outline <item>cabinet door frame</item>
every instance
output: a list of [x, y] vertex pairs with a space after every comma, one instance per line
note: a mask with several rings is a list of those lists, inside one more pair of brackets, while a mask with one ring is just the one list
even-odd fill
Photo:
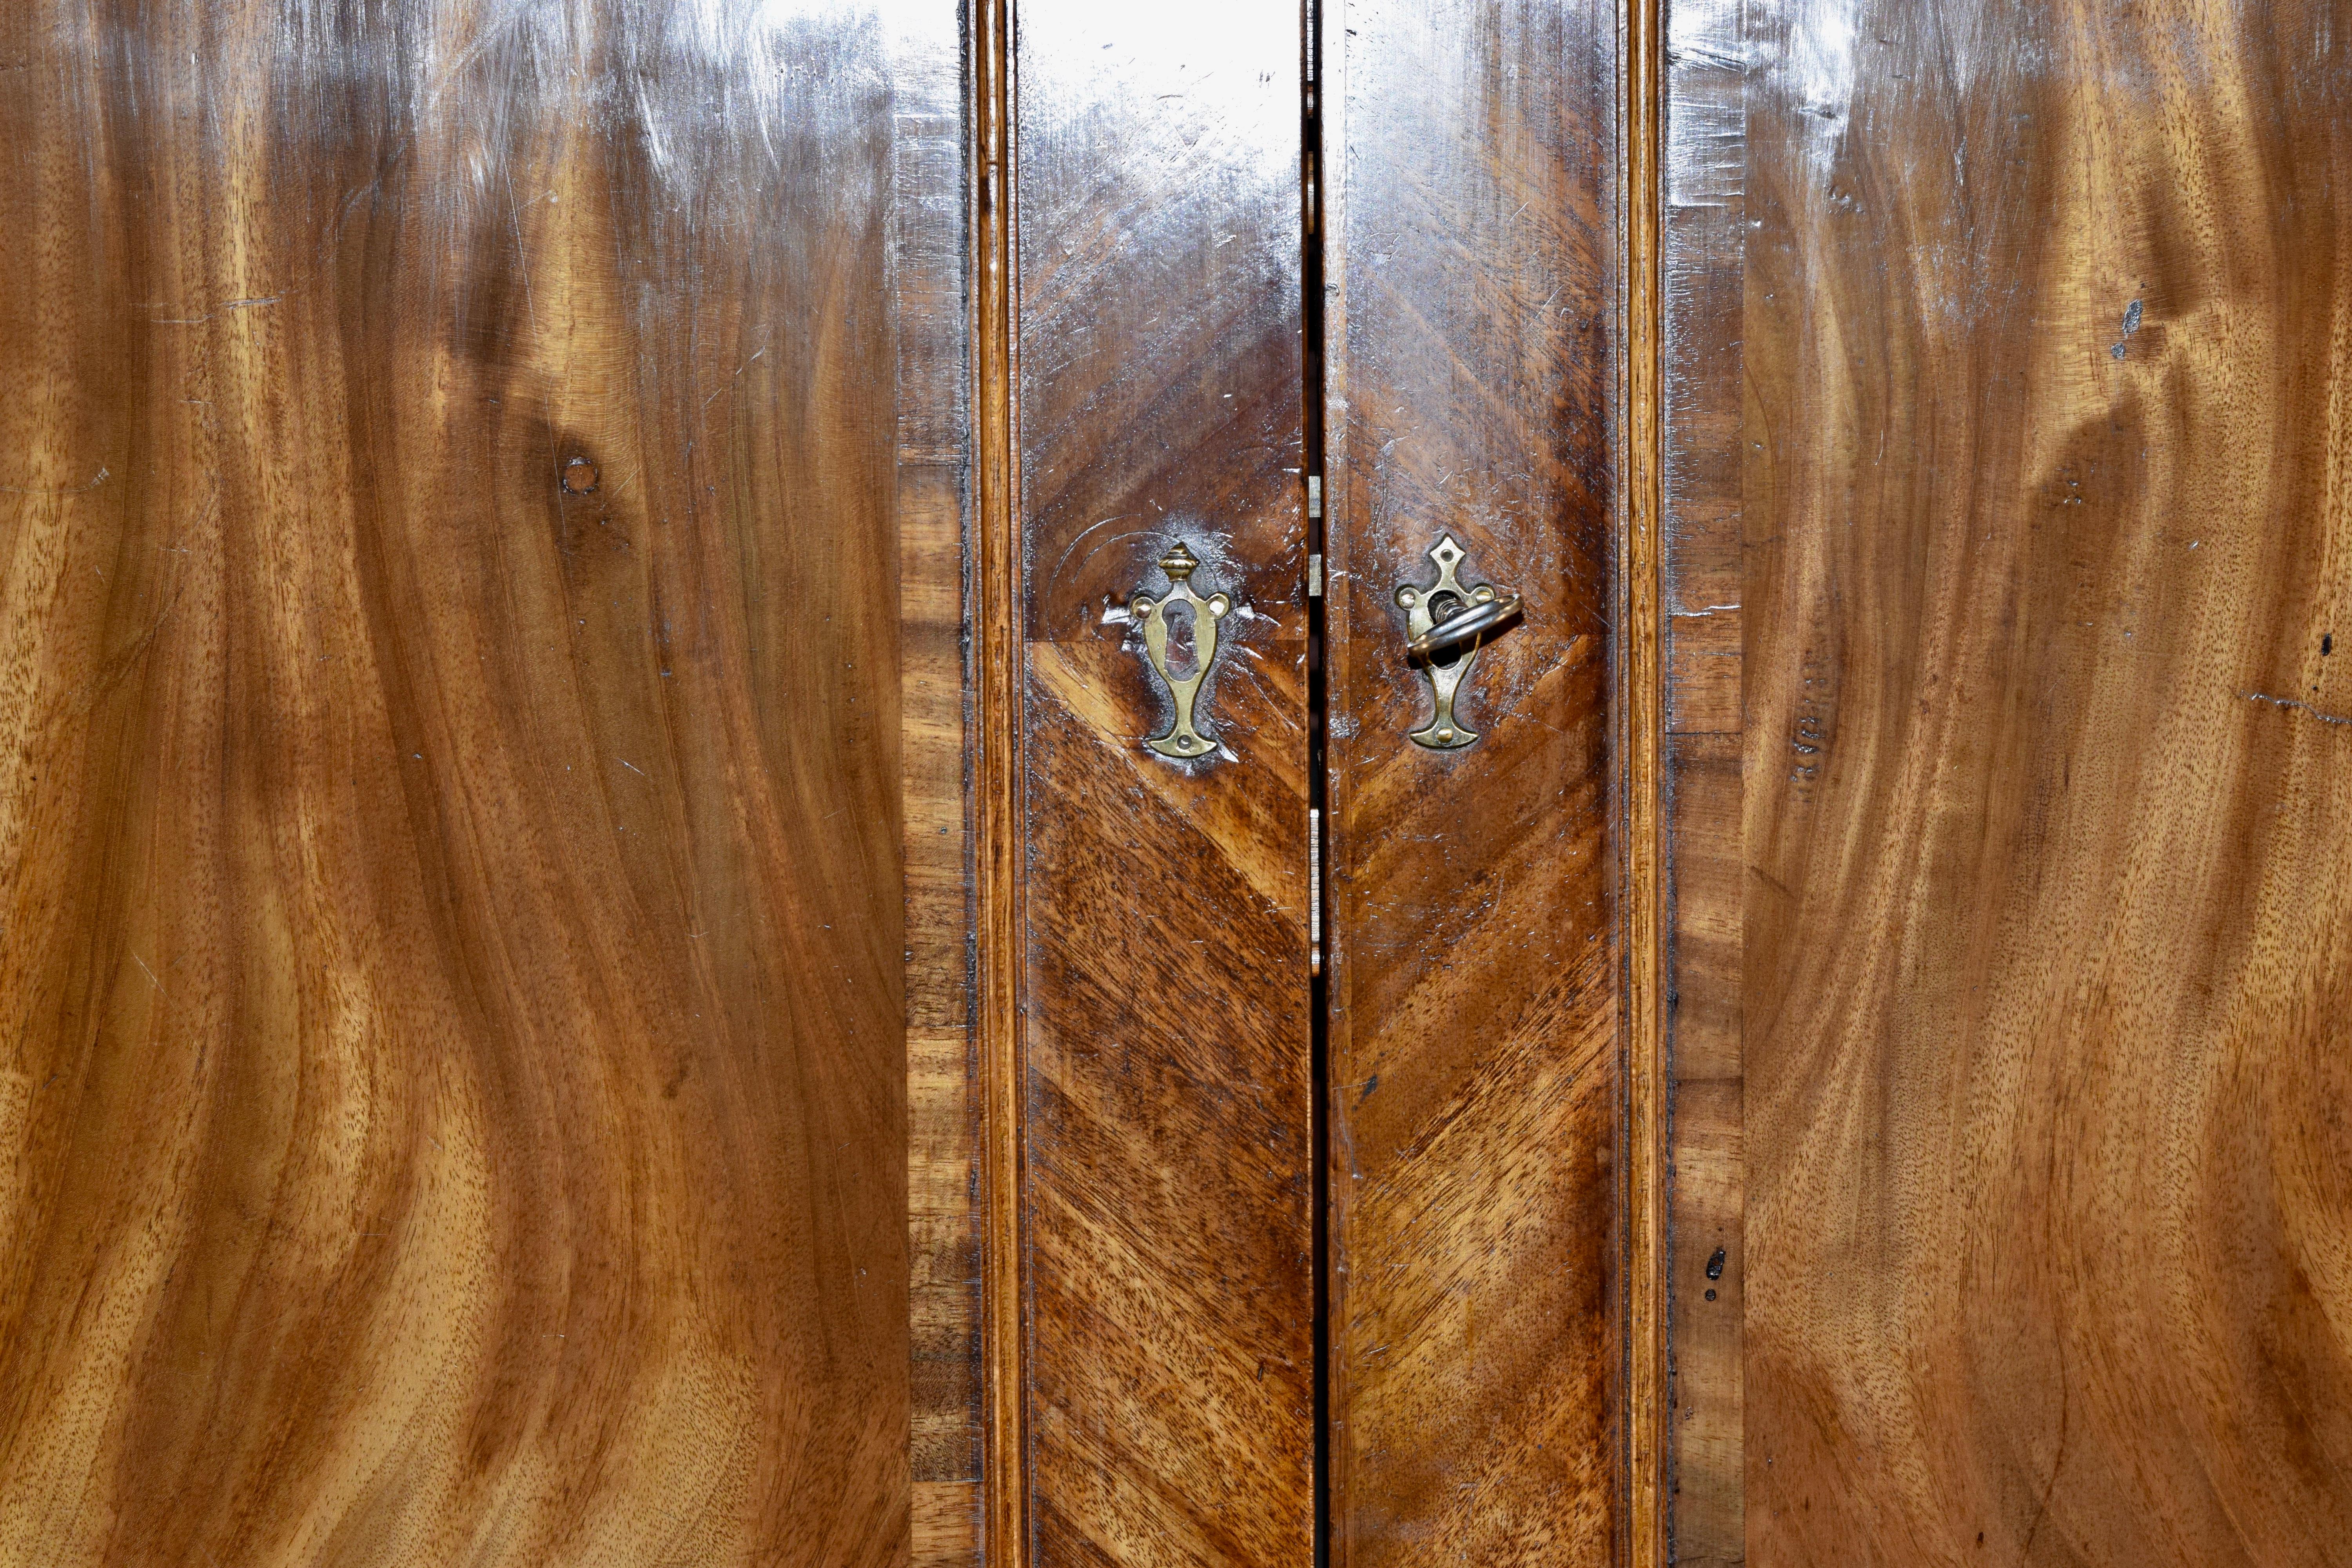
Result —
[[[1606, 1056], [1611, 1094], [1606, 1299], [1610, 1407], [1598, 1440], [1608, 1481], [1612, 1560], [1663, 1563], [1661, 1404], [1664, 1356], [1658, 1345], [1663, 1186], [1656, 791], [1660, 711], [1656, 530], [1655, 303], [1655, 219], [1657, 18], [1644, 4], [1574, 8], [1616, 60], [1615, 83], [1591, 108], [1608, 120], [1601, 182], [1611, 194], [1594, 243], [1613, 280], [1598, 304], [1615, 350], [1594, 416], [1608, 422], [1604, 460], [1612, 477], [1602, 531], [1612, 637], [1606, 650], [1606, 847], [1615, 1018]], [[1003, 1563], [1028, 1563], [1038, 1541], [1030, 1466], [1036, 1438], [1031, 1396], [1036, 1322], [1025, 1215], [1034, 1196], [1026, 1120], [1034, 977], [1023, 955], [1041, 918], [1028, 857], [1036, 773], [1024, 738], [1032, 652], [1024, 638], [1031, 566], [1022, 491], [1023, 417], [1021, 303], [1019, 26], [1018, 0], [973, 0], [971, 42], [975, 189], [975, 405], [979, 412], [978, 532], [973, 559], [979, 1029], [984, 1152], [982, 1282], [985, 1535]], [[1302, 175], [1313, 242], [1331, 267], [1329, 215], [1343, 200], [1347, 150], [1334, 141], [1335, 107], [1346, 91], [1336, 0], [1311, 0], [1302, 17], [1302, 47], [1320, 22], [1324, 41], [1313, 71], [1322, 141]], [[1335, 428], [1347, 412], [1337, 397], [1318, 416]], [[1318, 448], [1301, 466], [1332, 486]], [[1343, 349], [1326, 342], [1318, 381]], [[1543, 69], [1546, 60], [1530, 54], [1507, 68]], [[1390, 634], [1385, 622], [1352, 633], [1367, 639]], [[1340, 1118], [1328, 1104], [1315, 1113], [1334, 1125]]]

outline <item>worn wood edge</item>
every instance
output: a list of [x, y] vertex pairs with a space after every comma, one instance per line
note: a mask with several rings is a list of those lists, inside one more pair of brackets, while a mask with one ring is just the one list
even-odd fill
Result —
[[1663, 0], [1628, 0], [1621, 13], [1623, 99], [1619, 142], [1625, 353], [1622, 360], [1625, 499], [1621, 508], [1620, 708], [1623, 739], [1624, 1083], [1627, 1155], [1624, 1176], [1627, 1426], [1623, 1448], [1627, 1487], [1626, 1560], [1636, 1568], [1663, 1568], [1668, 1561], [1666, 1391], [1666, 1058], [1660, 820], [1664, 787], [1663, 405], [1660, 266], [1661, 37]]
[[1021, 805], [1021, 560], [1014, 504], [1013, 237], [1010, 0], [972, 0], [970, 24], [974, 135], [974, 401], [979, 459], [971, 593], [978, 739], [976, 783], [976, 1001], [982, 1123], [982, 1465], [980, 1559], [1000, 1568], [1019, 1568], [1031, 1553], [1026, 1518], [1026, 1298], [1021, 1223], [1023, 1126]]

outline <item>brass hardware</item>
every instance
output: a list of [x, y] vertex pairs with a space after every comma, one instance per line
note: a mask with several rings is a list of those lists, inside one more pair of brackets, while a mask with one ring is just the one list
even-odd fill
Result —
[[1493, 589], [1483, 586], [1474, 592], [1474, 608], [1439, 623], [1408, 645], [1408, 654], [1417, 661], [1430, 661], [1485, 641], [1488, 634], [1516, 620], [1521, 613], [1521, 600], [1516, 595], [1478, 599], [1478, 595], [1492, 595]]
[[[1457, 721], [1453, 711], [1456, 697], [1481, 646], [1517, 621], [1523, 608], [1519, 597], [1487, 584], [1465, 589], [1455, 573], [1465, 553], [1449, 533], [1427, 552], [1438, 568], [1437, 581], [1428, 585], [1400, 584], [1395, 601], [1408, 612], [1408, 656], [1428, 680], [1434, 699], [1435, 715], [1427, 726], [1409, 737], [1424, 747], [1438, 750], [1461, 749], [1480, 738]], [[1441, 620], [1437, 609], [1444, 605], [1447, 612]]]
[[[1144, 744], [1159, 754], [1184, 761], [1200, 757], [1215, 749], [1215, 738], [1196, 729], [1194, 712], [1196, 699], [1218, 647], [1218, 624], [1233, 608], [1233, 599], [1222, 591], [1202, 599], [1189, 581], [1200, 563], [1181, 541], [1158, 563], [1171, 580], [1170, 593], [1159, 599], [1139, 591], [1129, 605], [1131, 622], [1141, 625], [1148, 659], [1166, 685], [1172, 700], [1174, 718], [1169, 732], [1147, 740]], [[1169, 624], [1165, 610], [1179, 600], [1193, 606], [1194, 661], [1190, 674], [1180, 677], [1173, 671], [1168, 657]]]

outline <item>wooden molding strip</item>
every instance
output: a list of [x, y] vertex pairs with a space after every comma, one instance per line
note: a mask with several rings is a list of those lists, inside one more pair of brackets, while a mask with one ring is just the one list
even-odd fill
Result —
[[974, 187], [974, 399], [978, 453], [972, 594], [977, 725], [976, 981], [983, 1147], [982, 1259], [982, 1562], [1014, 1568], [1028, 1558], [1025, 1472], [1026, 1313], [1021, 1217], [1023, 1127], [1021, 795], [1022, 584], [1015, 495], [1013, 163], [1009, 0], [973, 0], [971, 29], [977, 157]]
[[1663, 1568], [1668, 1560], [1665, 1321], [1668, 1247], [1663, 905], [1660, 891], [1664, 679], [1662, 579], [1663, 530], [1659, 185], [1662, 0], [1629, 0], [1623, 14], [1624, 91], [1621, 195], [1625, 266], [1625, 511], [1622, 532], [1622, 708], [1625, 745], [1624, 872], [1627, 1157], [1626, 1227], [1628, 1561], [1638, 1568]]

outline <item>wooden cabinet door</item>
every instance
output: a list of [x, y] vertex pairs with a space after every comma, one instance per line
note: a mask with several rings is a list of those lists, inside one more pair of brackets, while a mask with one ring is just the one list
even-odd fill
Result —
[[[1604, 1563], [1622, 1539], [1622, 988], [1617, 879], [1622, 762], [1613, 628], [1621, 622], [1621, 294], [1617, 20], [1610, 8], [1577, 4], [1396, 5], [1333, 0], [1323, 25], [1328, 635], [1330, 1562], [1354, 1568], [1459, 1561], [1490, 1564]], [[1516, 601], [1517, 617], [1464, 652], [1415, 659], [1412, 636]]]
[[1011, 11], [1011, 337], [1008, 511], [1009, 746], [986, 784], [1008, 803], [1019, 861], [987, 894], [1017, 910], [992, 963], [1003, 965], [989, 1070], [1009, 1089], [1012, 1231], [991, 1284], [1013, 1321], [997, 1375], [1022, 1395], [1001, 1436], [1014, 1492], [997, 1524], [1036, 1564], [1307, 1564], [1314, 1552], [1315, 1357], [1303, 359], [1302, 38], [1298, 11], [1275, 5], [1102, 7], [1087, 0], [1030, 0]]
[[[1013, 1233], [991, 1288], [1014, 1302], [1018, 1492], [1001, 1521], [1037, 1563], [1603, 1563], [1621, 1541], [1620, 952], [1612, 896], [1620, 365], [1615, 17], [1606, 6], [1177, 8], [1163, 14], [1030, 1], [1012, 10], [1013, 337], [1007, 510], [1020, 751], [995, 777], [1022, 825], [999, 1055], [988, 1070], [1018, 1086]], [[1517, 622], [1471, 658], [1415, 666], [1397, 586], [1459, 571], [1465, 613], [1481, 584], [1518, 599]], [[1218, 647], [1198, 700], [1212, 742], [1193, 752], [1153, 653], [1175, 578], [1211, 598], [1188, 613]], [[1315, 887], [1313, 810], [1328, 816], [1328, 888]]]
[[1065, 0], [415, 0], [398, 6], [0, 0], [0, 1565], [793, 1564], [820, 1568], [2333, 1563], [2352, 1538], [2347, 815], [2352, 100], [2341, 4], [1502, 0], [1111, 6]]

